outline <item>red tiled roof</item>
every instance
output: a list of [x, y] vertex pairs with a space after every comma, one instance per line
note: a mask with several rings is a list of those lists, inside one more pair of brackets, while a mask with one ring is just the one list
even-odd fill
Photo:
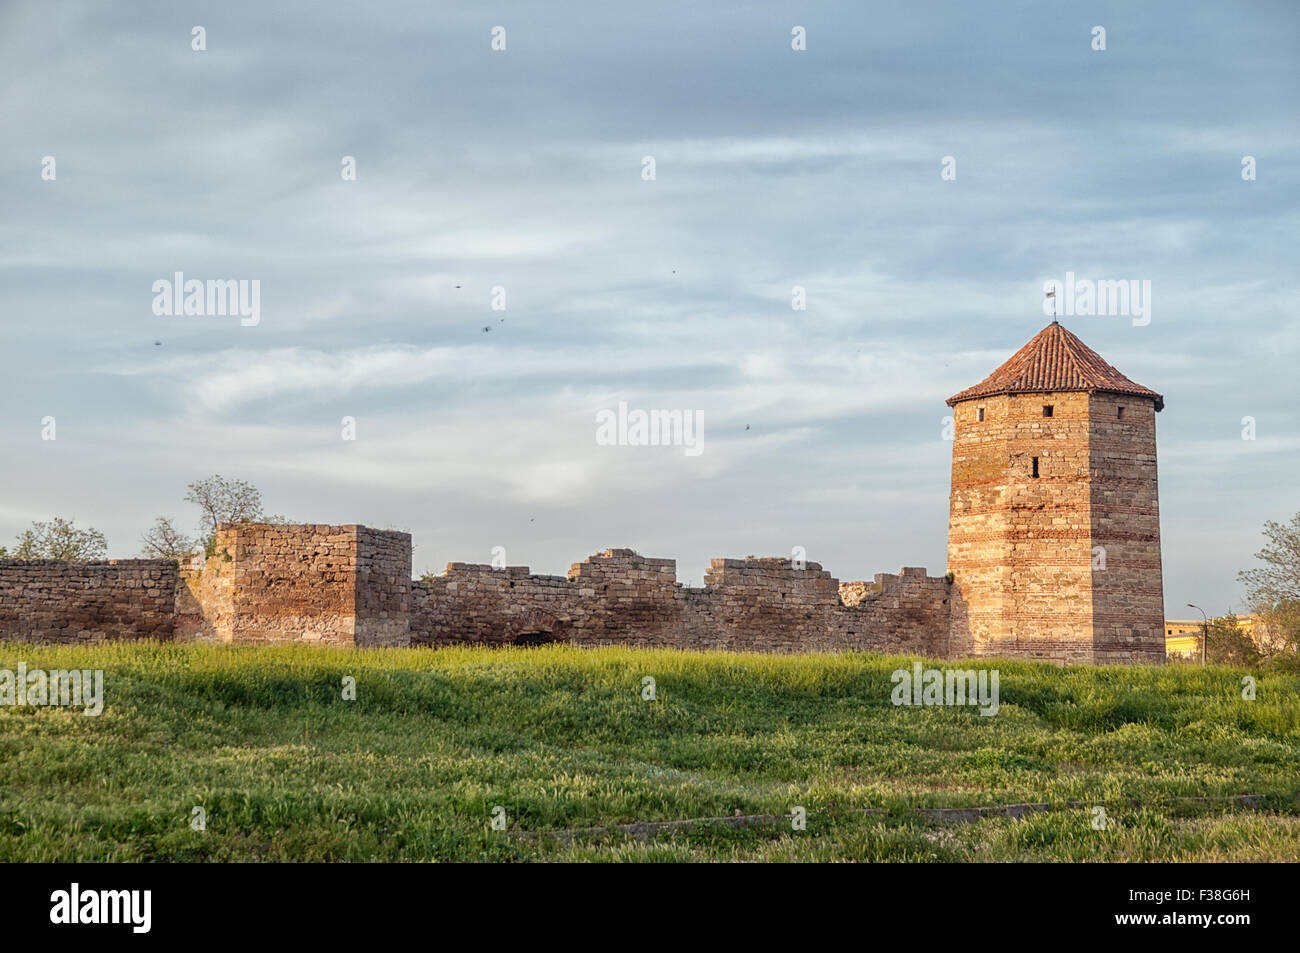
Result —
[[960, 392], [946, 401], [951, 406], [960, 401], [995, 395], [1044, 392], [1095, 391], [1136, 395], [1154, 399], [1156, 411], [1163, 410], [1163, 396], [1130, 380], [1072, 333], [1054, 321], [1045, 328], [981, 383]]

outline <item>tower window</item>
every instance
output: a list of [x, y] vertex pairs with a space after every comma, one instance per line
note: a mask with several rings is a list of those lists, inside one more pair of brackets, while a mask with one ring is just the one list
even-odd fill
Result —
[[1117, 408], [1117, 419], [1124, 419], [1125, 409], [1122, 405]]
[[979, 408], [977, 412], [977, 421], [982, 423], [985, 419], [985, 408]]
[[1032, 457], [1032, 478], [1039, 478], [1039, 457]]
[[1043, 405], [1043, 417], [1048, 418], [1053, 417], [1053, 412], [1054, 408], [1053, 405]]

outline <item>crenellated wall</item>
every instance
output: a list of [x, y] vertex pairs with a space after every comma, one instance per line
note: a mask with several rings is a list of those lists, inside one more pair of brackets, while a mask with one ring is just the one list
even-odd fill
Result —
[[[528, 645], [545, 642], [789, 653], [859, 650], [953, 658], [971, 654], [972, 646], [956, 635], [969, 631], [962, 615], [989, 609], [963, 601], [959, 587], [913, 566], [866, 581], [839, 582], [817, 563], [795, 564], [784, 558], [713, 559], [700, 588], [678, 583], [675, 560], [643, 556], [630, 549], [609, 549], [572, 565], [566, 576], [532, 575], [527, 568], [450, 563], [439, 576], [411, 582], [411, 536], [357, 525], [221, 524], [212, 553], [201, 566], [146, 559], [94, 563], [0, 560], [0, 639], [71, 641], [147, 638], [261, 644], [298, 642], [340, 646]], [[1116, 620], [1130, 613], [1145, 626], [1148, 597], [1118, 572], [1111, 597]], [[1019, 657], [1038, 653], [1031, 639], [1019, 645], [975, 646], [978, 653]], [[1112, 658], [1132, 661], [1117, 625]], [[1027, 604], [1016, 617], [1029, 628], [1038, 611]], [[1012, 590], [1015, 596], [1048, 598], [1046, 590]], [[1131, 590], [1139, 601], [1132, 610], [1121, 602]], [[1125, 531], [1143, 533], [1147, 524], [1135, 521]], [[1127, 539], [1111, 529], [1119, 553]], [[1042, 617], [1059, 622], [1044, 605]]]
[[530, 575], [526, 566], [495, 569], [486, 565], [450, 563], [441, 575], [412, 585], [411, 642], [418, 645], [481, 644], [529, 644], [554, 640], [582, 645], [621, 645], [778, 652], [831, 651], [852, 649], [947, 654], [947, 583], [918, 569], [905, 569], [901, 575], [877, 575], [875, 583], [839, 583], [814, 562], [799, 568], [783, 558], [713, 559], [702, 589], [677, 583], [675, 560], [645, 557], [627, 549], [611, 549], [573, 565], [567, 577]]
[[566, 577], [529, 574], [528, 568], [451, 563], [440, 576], [411, 582], [411, 536], [354, 525], [220, 524], [210, 557], [179, 567], [171, 561], [135, 560], [94, 563], [0, 561], [0, 638], [59, 641], [147, 638], [250, 644], [301, 642], [341, 646], [568, 643], [792, 653], [857, 649], [947, 655], [948, 584], [914, 567], [867, 582], [840, 583], [815, 562], [798, 567], [783, 558], [713, 559], [701, 589], [677, 583], [675, 560], [645, 557], [629, 549], [610, 549], [572, 565]]

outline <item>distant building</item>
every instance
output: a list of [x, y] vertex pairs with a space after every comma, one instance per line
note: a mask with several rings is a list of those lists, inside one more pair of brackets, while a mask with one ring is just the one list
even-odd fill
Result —
[[[1172, 657], [1199, 658], [1201, 649], [1202, 620], [1173, 620], [1164, 620], [1166, 655]], [[1242, 631], [1258, 646], [1256, 628], [1258, 620], [1254, 614], [1236, 615], [1237, 622]]]

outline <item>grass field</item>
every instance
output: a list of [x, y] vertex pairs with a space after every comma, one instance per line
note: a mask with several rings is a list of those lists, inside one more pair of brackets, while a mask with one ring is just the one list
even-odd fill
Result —
[[[992, 718], [971, 709], [894, 707], [890, 675], [911, 660], [861, 655], [787, 657], [617, 649], [371, 650], [120, 644], [72, 649], [0, 643], [0, 669], [104, 669], [105, 709], [97, 718], [72, 708], [0, 707], [0, 861], [734, 860], [987, 861], [1044, 860], [1300, 860], [1300, 678], [1258, 674], [1257, 700], [1241, 699], [1241, 672], [1225, 668], [1058, 668], [999, 661], [1001, 710]], [[807, 809], [806, 831], [781, 820], [739, 830], [708, 825], [642, 840], [616, 832], [562, 839], [523, 833], [734, 814], [789, 814], [795, 804]], [[925, 820], [915, 808], [980, 806], [1048, 801], [1058, 809], [1019, 821], [999, 818], [958, 825]], [[1184, 803], [1177, 797], [1265, 795], [1261, 810]], [[1093, 830], [1091, 805], [1107, 807], [1108, 828]], [[505, 808], [508, 830], [490, 830], [490, 811]], [[656, 679], [657, 700], [641, 699], [643, 676]], [[190, 829], [195, 805], [206, 811], [206, 832]], [[344, 676], [356, 679], [356, 701], [341, 698]]]

